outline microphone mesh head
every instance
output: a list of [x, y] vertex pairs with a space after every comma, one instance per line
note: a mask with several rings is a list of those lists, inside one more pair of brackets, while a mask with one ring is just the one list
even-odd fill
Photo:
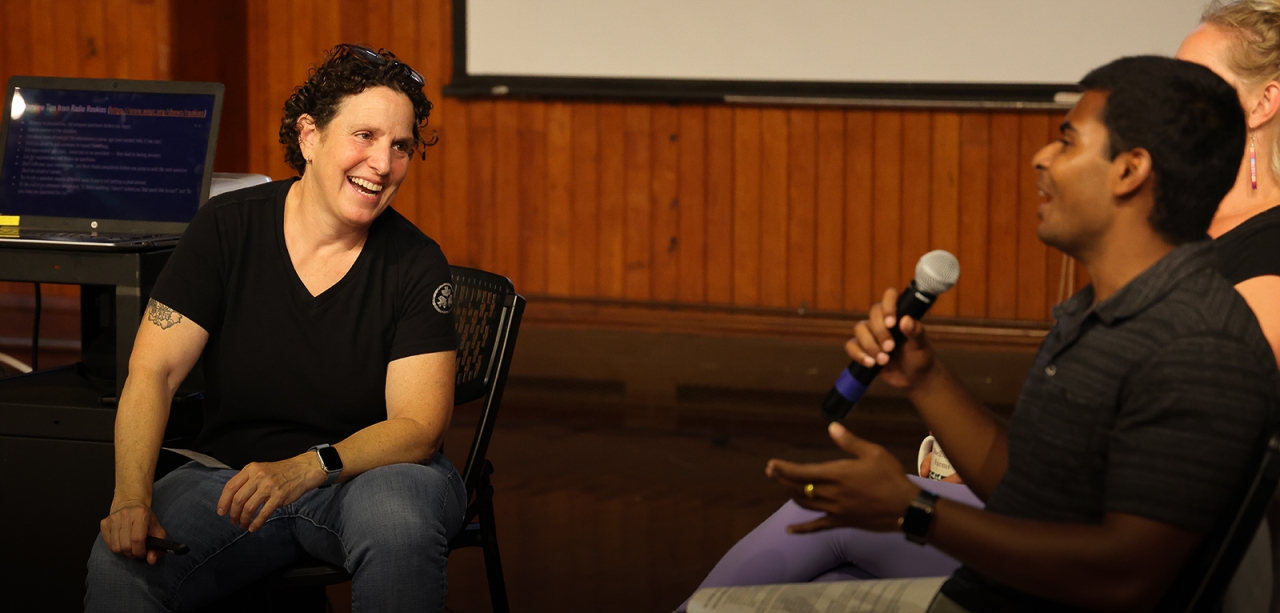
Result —
[[921, 257], [917, 264], [914, 278], [917, 288], [922, 291], [936, 296], [950, 289], [957, 282], [960, 272], [958, 259], [946, 250], [934, 250]]

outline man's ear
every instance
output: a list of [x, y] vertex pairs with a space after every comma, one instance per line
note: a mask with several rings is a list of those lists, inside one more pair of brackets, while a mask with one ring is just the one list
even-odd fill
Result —
[[1268, 81], [1251, 95], [1246, 103], [1247, 114], [1246, 119], [1247, 124], [1250, 129], [1256, 129], [1268, 122], [1280, 112], [1280, 82]]
[[1111, 192], [1118, 199], [1126, 199], [1144, 188], [1152, 178], [1152, 160], [1149, 152], [1142, 148], [1137, 148], [1119, 153], [1112, 162], [1111, 179]]
[[313, 117], [308, 114], [303, 114], [297, 119], [296, 126], [298, 133], [299, 147], [304, 158], [309, 163], [312, 158], [312, 153], [319, 138], [319, 132]]

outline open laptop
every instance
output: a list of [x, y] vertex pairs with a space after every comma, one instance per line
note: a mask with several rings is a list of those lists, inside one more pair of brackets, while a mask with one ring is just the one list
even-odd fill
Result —
[[53, 247], [58, 249], [137, 250], [176, 244], [187, 224], [209, 195], [224, 89], [223, 84], [186, 82], [13, 76], [8, 82], [0, 125], [0, 246]]

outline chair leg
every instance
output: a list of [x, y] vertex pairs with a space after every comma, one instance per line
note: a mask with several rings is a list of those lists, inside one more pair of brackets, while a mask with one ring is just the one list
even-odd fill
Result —
[[493, 613], [509, 613], [509, 608], [503, 575], [496, 541], [489, 541], [483, 547]]
[[492, 502], [493, 487], [485, 483], [485, 496], [479, 514], [482, 533], [480, 539], [484, 557], [493, 613], [509, 613], [509, 607], [497, 541]]

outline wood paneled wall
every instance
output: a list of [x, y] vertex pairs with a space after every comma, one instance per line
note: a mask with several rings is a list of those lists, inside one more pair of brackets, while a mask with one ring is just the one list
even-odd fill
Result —
[[24, 75], [146, 79], [167, 79], [171, 77], [170, 0], [3, 0], [3, 17], [0, 21], [0, 31], [4, 39], [0, 46], [0, 73], [5, 79], [14, 74]]
[[[277, 135], [282, 103], [327, 49], [338, 42], [361, 42], [390, 49], [424, 75], [434, 107], [430, 123], [441, 139], [412, 169], [395, 207], [441, 243], [452, 262], [508, 274], [526, 295], [619, 301], [638, 304], [721, 305], [742, 310], [863, 311], [884, 287], [903, 285], [919, 256], [933, 248], [949, 249], [960, 257], [962, 281], [935, 309], [938, 314], [972, 319], [1043, 320], [1061, 294], [1062, 257], [1034, 238], [1036, 193], [1030, 156], [1054, 137], [1061, 115], [1050, 113], [865, 110], [561, 101], [459, 100], [440, 96], [451, 70], [449, 0], [237, 0], [231, 9], [196, 11], [186, 2], [171, 17], [169, 0], [5, 0], [7, 42], [0, 48], [2, 72], [167, 78], [173, 65], [200, 65], [171, 50], [170, 31], [188, 28], [218, 43], [221, 30], [244, 26], [244, 61], [226, 60], [223, 76], [242, 64], [246, 73], [228, 94], [243, 98], [244, 119], [223, 128], [244, 131], [243, 146], [223, 150], [221, 158], [244, 156], [235, 168], [282, 178], [293, 174], [283, 161]], [[237, 53], [234, 45], [214, 57]]]
[[958, 254], [964, 271], [957, 289], [940, 302], [935, 313], [966, 318], [1044, 320], [1060, 293], [1061, 256], [1043, 246], [1034, 236], [1036, 191], [1030, 155], [1055, 137], [1060, 114], [738, 107], [722, 105], [448, 99], [439, 94], [452, 69], [448, 0], [294, 0], [273, 2], [250, 0], [250, 167], [275, 177], [290, 176], [274, 137], [283, 100], [328, 47], [340, 42], [362, 42], [391, 49], [425, 76], [440, 141], [412, 171], [396, 207], [441, 243], [452, 262], [494, 270], [511, 277], [521, 291], [531, 295], [817, 311], [864, 310], [885, 286], [901, 286], [921, 254], [938, 247]]

